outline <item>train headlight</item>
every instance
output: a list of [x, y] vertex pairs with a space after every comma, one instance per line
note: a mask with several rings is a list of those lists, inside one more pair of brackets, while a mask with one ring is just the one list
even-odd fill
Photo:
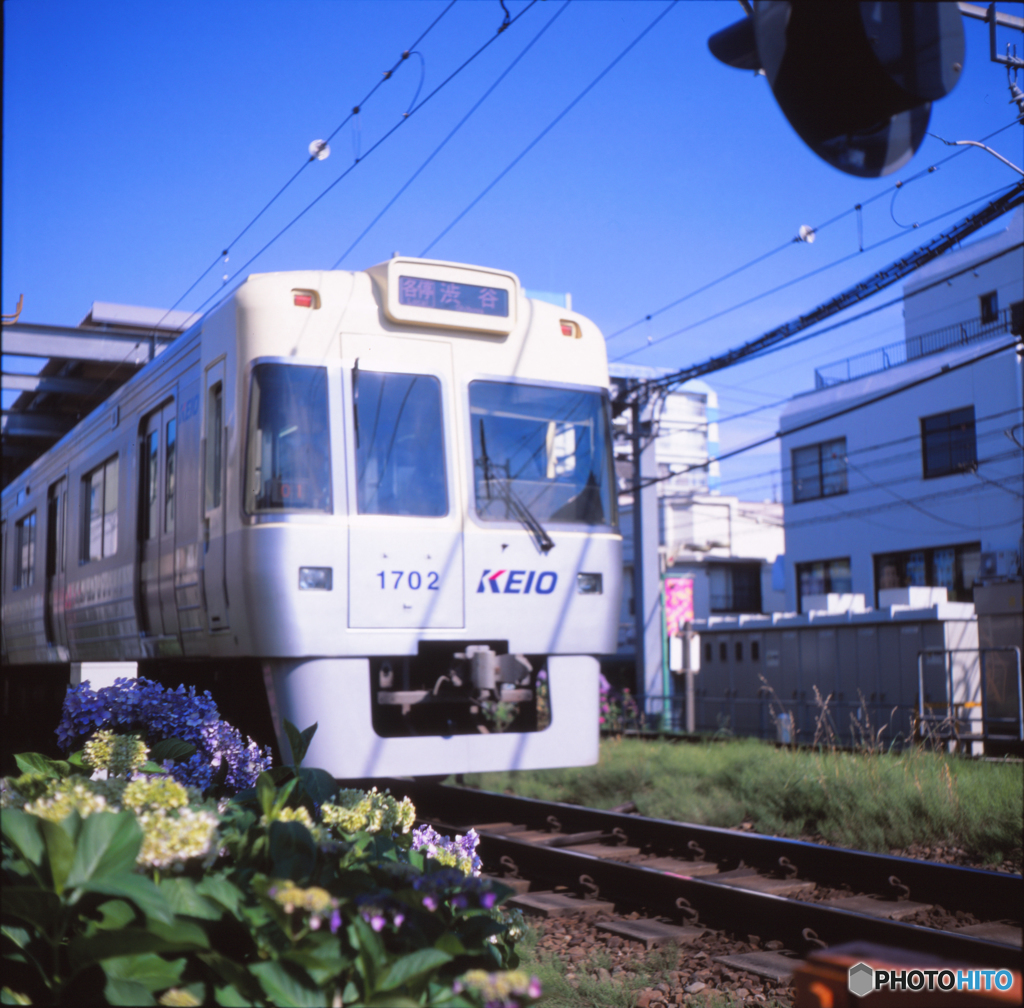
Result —
[[299, 590], [323, 590], [328, 591], [332, 590], [333, 570], [329, 567], [299, 567]]
[[603, 590], [603, 579], [601, 573], [578, 573], [576, 581], [577, 585], [577, 593], [586, 595], [595, 594], [602, 594]]

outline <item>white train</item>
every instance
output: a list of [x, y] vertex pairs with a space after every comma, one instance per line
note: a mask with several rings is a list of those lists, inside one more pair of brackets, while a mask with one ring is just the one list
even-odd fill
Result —
[[615, 651], [622, 569], [613, 468], [605, 343], [595, 324], [578, 314], [524, 295], [513, 273], [453, 263], [397, 257], [362, 272], [288, 272], [254, 275], [3, 490], [3, 661], [18, 668], [88, 661], [138, 661], [140, 671], [186, 665], [213, 691], [217, 668], [243, 668], [242, 690], [269, 708], [281, 746], [281, 720], [320, 726], [306, 761], [344, 778], [580, 765], [597, 759], [598, 654]]

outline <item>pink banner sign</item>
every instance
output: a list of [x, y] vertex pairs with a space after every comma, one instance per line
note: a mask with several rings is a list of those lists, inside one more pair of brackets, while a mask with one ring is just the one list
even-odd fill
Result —
[[693, 594], [694, 579], [690, 577], [669, 577], [664, 579], [665, 615], [667, 635], [671, 637], [681, 633], [683, 624], [694, 619]]

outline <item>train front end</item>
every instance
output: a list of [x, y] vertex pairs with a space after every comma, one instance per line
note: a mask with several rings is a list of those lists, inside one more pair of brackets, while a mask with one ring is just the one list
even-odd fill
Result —
[[253, 276], [236, 294], [233, 318], [204, 332], [204, 367], [209, 375], [219, 359], [238, 378], [233, 390], [225, 377], [225, 456], [225, 507], [222, 530], [209, 532], [207, 564], [223, 564], [222, 649], [260, 657], [278, 739], [287, 752], [282, 723], [319, 726], [306, 760], [343, 779], [581, 765], [598, 759], [598, 655], [615, 650], [622, 575], [604, 341], [594, 324], [572, 311], [525, 297], [512, 273], [450, 263], [398, 257], [364, 272], [284, 273]]

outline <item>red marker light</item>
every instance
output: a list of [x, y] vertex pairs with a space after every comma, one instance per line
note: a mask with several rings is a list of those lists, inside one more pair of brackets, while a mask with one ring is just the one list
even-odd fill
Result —
[[313, 305], [313, 296], [310, 294], [303, 294], [295, 293], [293, 299], [294, 305], [300, 307], [311, 308]]
[[561, 332], [563, 336], [579, 339], [582, 335], [580, 328], [577, 323], [569, 320], [560, 320]]

